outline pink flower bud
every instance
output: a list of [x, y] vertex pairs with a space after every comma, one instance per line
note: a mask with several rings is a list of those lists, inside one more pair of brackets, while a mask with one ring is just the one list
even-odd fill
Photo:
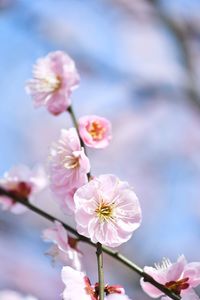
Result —
[[88, 147], [97, 148], [105, 148], [109, 143], [112, 137], [111, 134], [111, 122], [106, 119], [102, 117], [92, 115], [90, 116], [84, 116], [80, 118], [78, 122], [79, 126], [79, 132], [81, 137], [83, 141]]

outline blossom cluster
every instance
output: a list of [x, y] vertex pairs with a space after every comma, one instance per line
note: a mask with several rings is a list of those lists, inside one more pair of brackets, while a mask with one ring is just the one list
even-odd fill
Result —
[[[0, 186], [10, 193], [11, 197], [7, 196], [0, 196], [0, 204], [4, 210], [8, 209], [14, 213], [21, 213], [27, 211], [26, 206], [16, 201], [15, 197], [21, 198], [25, 202], [34, 203], [37, 195], [45, 188], [50, 187], [56, 201], [63, 213], [72, 215], [76, 223], [77, 235], [89, 238], [92, 243], [99, 243], [106, 246], [115, 248], [126, 242], [131, 238], [133, 233], [141, 224], [142, 214], [139, 200], [134, 191], [127, 182], [121, 180], [113, 174], [106, 174], [94, 176], [90, 174], [90, 161], [86, 152], [87, 147], [98, 149], [102, 149], [108, 146], [112, 138], [112, 129], [111, 122], [102, 116], [92, 115], [80, 116], [78, 121], [74, 123], [74, 127], [68, 129], [63, 128], [57, 141], [52, 144], [49, 155], [47, 171], [40, 167], [30, 169], [26, 166], [22, 165], [15, 167], [5, 174], [4, 178], [0, 182]], [[51, 114], [55, 116], [65, 112], [72, 114], [72, 93], [79, 85], [80, 77], [74, 62], [67, 54], [61, 51], [55, 51], [37, 61], [33, 69], [33, 78], [27, 82], [26, 89], [31, 96], [36, 107], [44, 106]], [[99, 300], [100, 283], [91, 284], [83, 269], [82, 260], [84, 256], [78, 246], [79, 239], [69, 235], [65, 227], [60, 222], [55, 221], [54, 226], [44, 230], [42, 235], [44, 240], [53, 244], [47, 253], [54, 261], [58, 261], [63, 265], [61, 277], [65, 287], [62, 296], [64, 300]], [[185, 300], [199, 300], [193, 289], [200, 284], [200, 263], [187, 263], [185, 257], [181, 255], [176, 263], [172, 263], [168, 260], [164, 260], [162, 264], [155, 267], [145, 267], [144, 271], [171, 291], [180, 296]], [[131, 300], [125, 293], [124, 288], [118, 285], [112, 285], [105, 284], [104, 288], [105, 300]], [[148, 282], [141, 279], [141, 287], [152, 298], [160, 297], [164, 300], [169, 299], [158, 289]]]

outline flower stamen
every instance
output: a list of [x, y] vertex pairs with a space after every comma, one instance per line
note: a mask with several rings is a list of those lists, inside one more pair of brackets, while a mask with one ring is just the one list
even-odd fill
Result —
[[102, 201], [95, 211], [97, 214], [97, 215], [101, 221], [108, 221], [109, 219], [113, 219], [113, 211], [114, 205], [112, 204], [108, 204]]
[[44, 93], [52, 93], [57, 91], [61, 86], [61, 77], [55, 74], [50, 71], [46, 71], [46, 69], [44, 73], [44, 70], [36, 69], [34, 73], [34, 78], [32, 82], [32, 86], [37, 92]]
[[99, 121], [95, 121], [93, 122], [89, 124], [88, 123], [87, 130], [94, 140], [101, 140], [103, 137], [106, 130]]
[[171, 261], [167, 258], [163, 258], [162, 262], [160, 263], [162, 264], [156, 263], [155, 262], [155, 266], [157, 270], [162, 269], [163, 269], [163, 270], [168, 268], [172, 265]]
[[65, 158], [63, 160], [63, 166], [67, 169], [73, 169], [79, 167], [79, 157], [71, 156], [65, 156]]

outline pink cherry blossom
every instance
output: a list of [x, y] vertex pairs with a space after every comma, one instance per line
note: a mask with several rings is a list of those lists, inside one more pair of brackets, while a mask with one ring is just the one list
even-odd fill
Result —
[[[21, 197], [26, 198], [31, 202], [33, 202], [35, 197], [47, 184], [47, 179], [43, 167], [36, 167], [31, 170], [27, 166], [23, 165], [19, 165], [14, 167], [8, 172], [4, 174], [4, 178], [0, 180], [0, 186], [17, 196]], [[23, 204], [17, 203], [7, 196], [0, 196], [0, 203], [3, 210], [9, 210], [16, 214], [25, 212], [27, 209]]]
[[71, 102], [70, 96], [73, 90], [78, 86], [79, 80], [79, 75], [76, 69], [74, 61], [65, 53], [61, 51], [56, 51], [50, 53], [46, 56], [42, 58], [38, 59], [33, 69], [33, 79], [29, 80], [26, 87], [27, 92], [31, 95], [34, 101], [35, 107], [46, 106], [49, 112], [53, 114], [53, 115], [57, 115], [63, 112], [70, 106]]
[[[182, 254], [175, 263], [171, 263], [168, 259], [163, 259], [162, 264], [160, 265], [156, 263], [155, 268], [146, 266], [143, 270], [150, 275], [156, 280], [167, 287], [172, 291], [182, 297], [186, 300], [199, 299], [193, 290], [193, 288], [197, 287], [200, 283], [200, 263], [198, 262], [188, 263]], [[155, 287], [149, 283], [141, 279], [141, 285], [145, 292], [150, 296], [154, 298], [160, 297], [164, 294]], [[165, 300], [170, 299], [169, 297], [164, 297], [161, 299]]]
[[92, 287], [88, 278], [83, 272], [80, 272], [75, 270], [70, 267], [66, 266], [67, 267], [63, 267], [61, 275], [63, 281], [66, 287], [63, 293], [63, 300], [75, 300], [79, 299], [84, 300], [97, 300], [97, 297], [95, 296], [94, 287]]
[[83, 235], [90, 238], [94, 243], [98, 242], [111, 247], [116, 247], [130, 239], [134, 230], [135, 230], [140, 226], [141, 220], [141, 211], [139, 202], [134, 192], [130, 187], [127, 182], [123, 182], [113, 175], [102, 175], [92, 180], [88, 183], [77, 190], [74, 196], [75, 206], [75, 216], [78, 232]]
[[112, 137], [111, 134], [111, 122], [106, 119], [105, 118], [94, 115], [89, 115], [91, 116], [84, 116], [80, 118], [78, 122], [79, 126], [79, 132], [81, 137], [83, 141], [88, 147], [97, 148], [105, 148], [109, 143]]
[[77, 248], [77, 240], [69, 236], [67, 232], [60, 222], [56, 221], [54, 227], [52, 228], [47, 229], [43, 231], [43, 236], [44, 240], [48, 241], [52, 241], [54, 244], [50, 249], [49, 253], [53, 258], [58, 260], [73, 267], [74, 268], [79, 271], [81, 270], [81, 260], [80, 262], [81, 256], [82, 256], [80, 252]]
[[2, 290], [4, 291], [0, 291], [0, 299], [3, 300], [38, 300], [34, 297], [30, 296], [23, 296], [16, 292], [11, 290]]
[[90, 165], [89, 160], [85, 154], [83, 148], [81, 147], [77, 132], [75, 128], [71, 128], [68, 130], [62, 130], [61, 135], [59, 140], [52, 148], [50, 154], [49, 164], [50, 172], [50, 185], [52, 190], [57, 196], [60, 200], [60, 204], [65, 207], [65, 210], [69, 212], [73, 212], [74, 208], [74, 204], [73, 195], [76, 189], [81, 186], [87, 182], [87, 174], [90, 169]]

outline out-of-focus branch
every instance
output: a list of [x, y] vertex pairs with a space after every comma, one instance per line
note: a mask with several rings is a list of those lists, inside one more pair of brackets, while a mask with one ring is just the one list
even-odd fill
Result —
[[160, 0], [147, 0], [147, 2], [151, 3], [156, 11], [161, 20], [164, 24], [170, 31], [176, 39], [180, 47], [180, 49], [185, 68], [188, 74], [188, 85], [185, 90], [189, 99], [190, 100], [195, 104], [198, 109], [200, 109], [200, 97], [196, 88], [194, 80], [194, 76], [192, 62], [191, 57], [189, 52], [187, 35], [186, 34], [185, 30], [175, 22], [174, 22], [172, 18], [168, 17], [168, 15], [164, 13], [164, 12], [160, 6], [159, 1]]
[[111, 4], [119, 6], [122, 9], [128, 14], [130, 14], [135, 18], [137, 17], [138, 11], [137, 7], [143, 5], [145, 10], [145, 4], [152, 6], [152, 11], [147, 7], [147, 16], [149, 12], [157, 15], [163, 23], [164, 25], [171, 33], [175, 38], [179, 46], [179, 50], [180, 50], [185, 69], [188, 75], [188, 81], [185, 88], [183, 89], [187, 96], [189, 101], [193, 103], [198, 110], [200, 110], [200, 95], [199, 95], [195, 84], [192, 60], [189, 51], [189, 44], [187, 34], [187, 28], [182, 27], [165, 13], [161, 7], [159, 0], [147, 0], [143, 1], [141, 0], [136, 1], [122, 0], [110, 0]]
[[[144, 272], [142, 268], [141, 268], [124, 256], [118, 252], [116, 252], [104, 246], [102, 246], [102, 251], [112, 257], [116, 260], [120, 262], [124, 265], [125, 265], [144, 279], [144, 281], [151, 283], [153, 285], [161, 291], [166, 295], [172, 299], [177, 300], [181, 300], [180, 296], [174, 293], [163, 285], [159, 283], [155, 280], [151, 276]], [[57, 221], [59, 221], [63, 226], [66, 230], [73, 234], [77, 237], [79, 241], [84, 242], [96, 248], [96, 244], [92, 243], [91, 240], [86, 237], [81, 235], [73, 228], [67, 224], [64, 223], [48, 213], [38, 208], [30, 203], [27, 198], [22, 198], [18, 196], [14, 193], [6, 190], [2, 187], [0, 187], [0, 196], [6, 196], [12, 199], [16, 202], [20, 203], [25, 206], [29, 209], [41, 216], [52, 222]]]

